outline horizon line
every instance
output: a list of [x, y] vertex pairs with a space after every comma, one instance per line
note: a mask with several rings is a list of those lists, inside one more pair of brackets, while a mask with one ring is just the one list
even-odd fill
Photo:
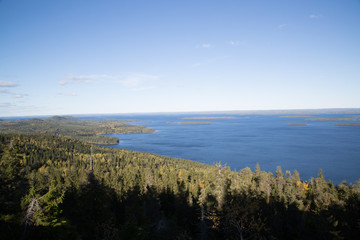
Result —
[[[301, 112], [301, 111], [316, 112], [317, 111], [323, 114], [327, 114], [334, 113], [334, 111], [345, 111], [344, 114], [360, 114], [360, 107], [356, 108], [310, 108], [288, 109], [264, 109], [242, 110], [216, 110], [184, 111], [167, 111], [145, 112], [140, 112], [108, 113], [91, 113], [55, 114], [49, 114], [29, 115], [7, 116], [0, 116], [0, 118], [29, 118], [33, 117], [34, 118], [38, 117], [42, 118], [54, 116], [90, 116], [113, 115], [138, 115], [145, 114], [143, 115], [158, 114], [224, 114], [228, 113], [235, 114], [253, 114], [261, 112], [276, 114], [278, 114], [274, 112], [287, 112], [289, 114], [299, 114], [294, 112]], [[293, 112], [294, 113], [289, 113], [289, 112]]]

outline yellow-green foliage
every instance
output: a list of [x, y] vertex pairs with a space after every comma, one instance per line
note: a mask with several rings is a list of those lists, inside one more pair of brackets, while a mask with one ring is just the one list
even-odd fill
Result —
[[[359, 233], [358, 224], [360, 217], [360, 184], [350, 186], [344, 183], [337, 186], [325, 181], [322, 172], [315, 178], [308, 181], [301, 180], [298, 171], [282, 173], [280, 166], [274, 175], [269, 172], [261, 171], [258, 164], [254, 172], [247, 167], [239, 171], [231, 171], [229, 167], [218, 164], [211, 166], [188, 160], [170, 158], [148, 153], [94, 146], [91, 154], [91, 144], [68, 138], [43, 134], [22, 135], [14, 134], [0, 134], [0, 215], [1, 239], [21, 238], [20, 233], [25, 233], [25, 238], [34, 239], [50, 238], [67, 239], [120, 239], [124, 238], [139, 239], [173, 239], [179, 236], [189, 239], [197, 239], [199, 235], [218, 239], [263, 238], [283, 239], [296, 238], [310, 239], [337, 238], [357, 239]], [[90, 158], [94, 163], [93, 171], [90, 170]], [[33, 214], [27, 214], [29, 209], [34, 209]]]

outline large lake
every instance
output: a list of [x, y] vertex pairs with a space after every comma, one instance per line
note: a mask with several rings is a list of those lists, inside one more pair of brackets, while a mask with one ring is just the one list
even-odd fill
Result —
[[[124, 119], [133, 119], [152, 122], [137, 122], [132, 124], [147, 126], [157, 131], [153, 133], [127, 134], [116, 134], [110, 135], [120, 138], [120, 143], [111, 147], [155, 153], [166, 156], [188, 159], [209, 164], [220, 162], [238, 170], [242, 169], [248, 166], [253, 170], [258, 162], [262, 170], [275, 172], [277, 166], [281, 166], [283, 171], [289, 170], [292, 172], [298, 170], [302, 179], [308, 180], [312, 177], [316, 177], [320, 167], [324, 170], [325, 178], [331, 180], [337, 184], [343, 180], [354, 183], [360, 176], [360, 126], [335, 126], [334, 124], [340, 122], [360, 122], [360, 118], [346, 121], [313, 121], [305, 120], [309, 117], [283, 117], [279, 115], [195, 115], [183, 114], [149, 115], [110, 115], [105, 117]], [[310, 118], [340, 118], [352, 116], [348, 115], [331, 114], [333, 115], [314, 115]], [[233, 117], [228, 119], [182, 119], [196, 116]], [[195, 125], [180, 124], [182, 121], [203, 121], [210, 122], [213, 124]], [[290, 122], [296, 122], [307, 123], [307, 125], [285, 125]]]

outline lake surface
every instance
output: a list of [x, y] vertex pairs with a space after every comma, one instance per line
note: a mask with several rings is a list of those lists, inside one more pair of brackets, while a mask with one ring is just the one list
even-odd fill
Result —
[[[106, 117], [121, 119], [133, 119], [152, 122], [137, 122], [132, 124], [145, 126], [155, 129], [155, 133], [123, 134], [115, 134], [109, 136], [119, 137], [120, 143], [111, 147], [155, 153], [166, 156], [188, 159], [209, 164], [220, 162], [238, 170], [242, 169], [248, 166], [253, 170], [258, 162], [261, 169], [267, 171], [275, 172], [277, 166], [281, 166], [284, 173], [288, 170], [293, 171], [298, 170], [302, 179], [308, 180], [312, 177], [316, 177], [319, 169], [322, 168], [326, 179], [331, 179], [336, 185], [343, 180], [354, 183], [360, 178], [360, 126], [333, 126], [339, 122], [360, 122], [360, 118], [347, 121], [313, 121], [305, 120], [309, 117], [300, 117], [286, 118], [279, 115], [195, 115], [183, 114], [149, 115], [110, 115]], [[310, 116], [314, 118], [344, 118], [352, 115], [335, 114], [327, 115], [323, 114]], [[188, 117], [198, 117], [196, 116], [235, 117], [228, 119], [182, 119]], [[180, 121], [193, 121], [210, 122], [213, 124], [195, 125], [181, 124]], [[306, 126], [298, 125], [285, 125], [290, 122], [308, 123]]]

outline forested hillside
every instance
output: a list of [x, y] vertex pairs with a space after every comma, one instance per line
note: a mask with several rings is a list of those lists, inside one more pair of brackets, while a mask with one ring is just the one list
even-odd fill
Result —
[[278, 168], [275, 174], [262, 171], [258, 165], [253, 173], [250, 168], [245, 168], [240, 171], [230, 171], [229, 167], [219, 165], [211, 166], [191, 161], [164, 157], [153, 154], [93, 146], [87, 143], [63, 137], [41, 134], [0, 134], [0, 239], [360, 239], [360, 181], [355, 185], [340, 184], [336, 186], [324, 180], [323, 173], [307, 182], [301, 180], [298, 172], [291, 173]]
[[0, 121], [0, 133], [40, 133], [56, 135], [69, 137], [92, 143], [105, 145], [116, 144], [119, 142], [118, 138], [105, 136], [98, 136], [104, 134], [111, 134], [116, 133], [120, 134], [133, 133], [149, 133], [154, 132], [154, 129], [150, 129], [142, 126], [137, 126], [124, 123], [135, 120], [104, 119], [80, 119], [69, 116], [55, 116], [48, 118], [40, 119], [36, 118], [24, 120], [8, 121]]

